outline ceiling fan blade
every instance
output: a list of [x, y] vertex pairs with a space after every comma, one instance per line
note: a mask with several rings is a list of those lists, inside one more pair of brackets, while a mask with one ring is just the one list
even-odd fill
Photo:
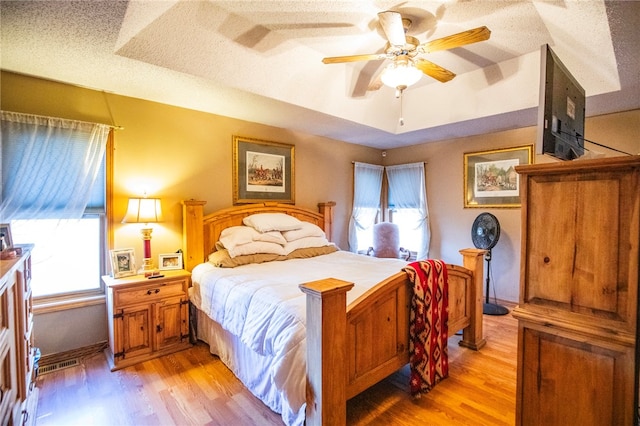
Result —
[[329, 57], [323, 58], [322, 62], [326, 64], [340, 63], [362, 61], [379, 60], [388, 58], [388, 55], [385, 53], [378, 54], [373, 54], [353, 55], [347, 56]]
[[425, 74], [439, 81], [444, 83], [449, 81], [453, 79], [456, 75], [456, 74], [436, 64], [421, 58], [414, 61], [416, 67], [420, 70]]
[[401, 14], [397, 12], [389, 11], [386, 11], [378, 13], [380, 24], [389, 42], [392, 46], [401, 47], [405, 45], [406, 39]]
[[486, 26], [480, 27], [462, 32], [438, 39], [423, 43], [418, 47], [418, 51], [422, 53], [427, 53], [437, 51], [450, 49], [482, 41], [489, 39], [491, 32]]

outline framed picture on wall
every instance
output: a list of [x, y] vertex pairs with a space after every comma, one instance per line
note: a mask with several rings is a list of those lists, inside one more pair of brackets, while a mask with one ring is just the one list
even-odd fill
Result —
[[128, 276], [136, 275], [136, 270], [134, 254], [134, 249], [130, 248], [120, 249], [110, 250], [111, 264], [114, 278], [120, 278]]
[[531, 164], [533, 156], [533, 145], [526, 145], [517, 147], [485, 151], [464, 153], [464, 208], [485, 208], [489, 207], [500, 208], [509, 208], [520, 207], [520, 185], [519, 176], [514, 167], [520, 165]]
[[235, 136], [233, 136], [233, 204], [255, 203], [269, 201], [294, 204], [295, 193], [294, 176], [294, 145]]

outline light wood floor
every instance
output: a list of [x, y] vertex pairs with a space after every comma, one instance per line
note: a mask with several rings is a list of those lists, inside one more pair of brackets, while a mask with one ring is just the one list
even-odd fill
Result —
[[[205, 344], [199, 344], [190, 349], [111, 373], [103, 354], [99, 353], [82, 359], [81, 365], [57, 371], [40, 376], [37, 383], [40, 390], [36, 426], [53, 425], [105, 425], [282, 425], [282, 419], [250, 394], [217, 357], [210, 355]], [[457, 346], [458, 336], [451, 337], [449, 341], [450, 375], [428, 394], [419, 399], [412, 399], [408, 393], [406, 372], [399, 372], [352, 399], [348, 403], [348, 425], [513, 425], [515, 416], [517, 321], [510, 314], [503, 316], [483, 316], [487, 344], [479, 353]]]

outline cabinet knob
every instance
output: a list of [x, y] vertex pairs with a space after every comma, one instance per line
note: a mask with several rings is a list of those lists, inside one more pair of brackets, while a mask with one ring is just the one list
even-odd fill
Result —
[[156, 330], [158, 333], [162, 331], [162, 327], [161, 325], [157, 325]]
[[546, 255], [543, 259], [543, 261], [545, 264], [549, 264], [550, 262], [550, 258], [547, 256]]

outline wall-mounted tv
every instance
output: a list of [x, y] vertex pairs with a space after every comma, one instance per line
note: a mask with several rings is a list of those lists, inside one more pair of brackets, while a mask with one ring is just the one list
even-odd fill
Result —
[[548, 154], [563, 160], [572, 160], [584, 155], [585, 95], [585, 91], [547, 44], [541, 46], [540, 96], [539, 101], [537, 137], [536, 150], [538, 154]]

